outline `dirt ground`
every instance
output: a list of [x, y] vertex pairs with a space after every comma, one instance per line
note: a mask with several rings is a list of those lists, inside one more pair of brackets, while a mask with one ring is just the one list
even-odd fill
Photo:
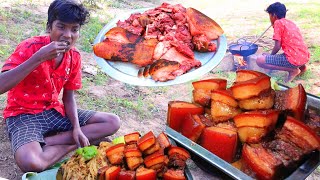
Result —
[[[149, 102], [155, 104], [156, 108], [152, 109], [151, 115], [141, 119], [138, 112], [126, 112], [125, 107], [119, 115], [122, 120], [121, 128], [113, 137], [123, 135], [134, 131], [138, 131], [143, 134], [151, 130], [156, 134], [158, 134], [165, 129], [167, 106], [169, 100], [180, 100], [191, 101], [191, 87], [190, 83], [186, 84], [176, 85], [164, 88], [160, 91], [155, 88], [141, 87], [132, 87], [108, 77], [106, 85], [94, 86], [90, 87], [90, 93], [93, 97], [100, 98], [106, 96], [113, 96], [126, 98], [132, 101], [137, 101], [137, 95], [143, 98], [143, 101]], [[181, 3], [186, 7], [193, 7], [200, 10], [217, 21], [223, 28], [228, 39], [228, 43], [240, 37], [254, 35], [250, 31], [256, 24], [257, 20], [253, 21], [251, 17], [257, 18], [261, 17], [266, 18], [267, 14], [263, 11], [271, 1], [257, 3], [253, 0], [239, 1], [228, 0], [223, 2], [219, 1], [219, 7], [216, 1], [196, 1], [176, 1], [166, 1], [172, 3]], [[21, 179], [22, 173], [17, 166], [14, 161], [13, 155], [11, 154], [10, 143], [6, 134], [5, 127], [1, 118], [0, 135], [0, 178], [13, 179]], [[84, 75], [88, 75], [86, 72], [96, 71], [98, 66], [93, 58], [93, 54], [89, 53], [81, 52], [83, 59]], [[308, 92], [314, 94], [320, 94], [320, 85], [318, 81], [320, 71], [312, 68], [319, 66], [319, 64], [309, 65], [315, 75], [307, 81], [312, 84]], [[191, 160], [189, 167], [194, 175], [194, 179], [215, 179], [217, 178], [199, 169]], [[109, 11], [118, 14], [129, 11], [130, 6], [118, 8], [110, 8]], [[155, 3], [138, 1], [134, 3], [147, 7], [158, 5], [164, 1], [158, 1]], [[259, 45], [269, 47], [270, 45], [270, 39], [264, 38], [266, 42], [262, 41], [257, 42]], [[315, 171], [308, 179], [319, 179], [319, 171]], [[320, 38], [313, 38], [307, 43], [314, 44], [320, 44]], [[265, 36], [270, 38], [273, 30], [269, 30]], [[145, 107], [144, 111], [151, 111], [149, 107]], [[39, 7], [36, 11], [45, 9], [45, 7]], [[110, 104], [110, 109], [115, 108], [114, 104]], [[260, 33], [268, 26], [268, 24], [264, 27], [262, 27]], [[215, 76], [213, 72], [205, 76]], [[307, 83], [301, 80], [302, 85]], [[254, 3], [254, 6], [247, 6]], [[166, 88], [165, 93], [162, 92]]]

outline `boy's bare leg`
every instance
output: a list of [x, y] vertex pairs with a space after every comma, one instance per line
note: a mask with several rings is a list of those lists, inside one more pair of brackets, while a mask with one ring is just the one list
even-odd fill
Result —
[[49, 146], [45, 146], [42, 148], [39, 143], [40, 142], [32, 142], [22, 146], [16, 151], [15, 155], [15, 159], [17, 164], [22, 171], [27, 172], [27, 171], [38, 172], [42, 171], [48, 168], [65, 156], [65, 155], [78, 147], [74, 144], [75, 145], [63, 145]]
[[298, 74], [301, 75], [305, 72], [306, 72], [307, 68], [306, 65], [303, 65], [300, 67], [299, 68], [301, 72]]
[[289, 82], [293, 80], [301, 71], [299, 68], [291, 68], [279, 66], [272, 65], [270, 64], [266, 64], [265, 59], [265, 55], [264, 57], [263, 55], [258, 57], [256, 62], [258, 66], [259, 66], [263, 68], [274, 70], [288, 71], [287, 72], [289, 73], [286, 82]]
[[[82, 132], [84, 133], [89, 140], [91, 142], [96, 140], [113, 134], [118, 130], [120, 126], [120, 122], [119, 117], [110, 113], [98, 112], [87, 121], [87, 125], [81, 127]], [[53, 145], [66, 145], [75, 144], [74, 140], [72, 136], [72, 131], [66, 131], [53, 136], [46, 137], [45, 139], [46, 145], [52, 146]]]
[[293, 80], [296, 76], [300, 74], [301, 70], [298, 68], [294, 69], [292, 71], [288, 71], [289, 73], [288, 77], [286, 81], [287, 82], [289, 82]]
[[[39, 142], [32, 142], [19, 147], [15, 154], [15, 158], [18, 165], [22, 171], [35, 171], [39, 172], [44, 170], [51, 166], [62, 158], [68, 153], [77, 148], [77, 147], [72, 136], [72, 131], [68, 131], [52, 136], [46, 137], [45, 139], [46, 145], [42, 147], [40, 146]], [[88, 120], [87, 125], [81, 127], [83, 132], [87, 137], [90, 141], [94, 141], [103, 137], [105, 137], [115, 133], [119, 129], [120, 125], [120, 121], [117, 115], [107, 113], [98, 112]]]

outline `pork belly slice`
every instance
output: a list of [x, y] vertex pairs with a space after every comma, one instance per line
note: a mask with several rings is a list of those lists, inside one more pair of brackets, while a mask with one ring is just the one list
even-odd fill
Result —
[[143, 37], [141, 36], [136, 35], [131, 33], [123, 28], [119, 27], [115, 27], [111, 29], [105, 34], [105, 41], [109, 41], [118, 42], [123, 44], [130, 43], [137, 43], [143, 41]]
[[141, 67], [149, 65], [153, 63], [154, 61], [153, 57], [155, 48], [158, 43], [158, 40], [156, 39], [146, 39], [143, 41], [138, 43], [135, 47], [131, 63], [132, 63], [136, 64]]
[[289, 142], [284, 141], [280, 139], [276, 139], [269, 142], [263, 143], [263, 146], [268, 149], [271, 150], [277, 159], [281, 160], [284, 166], [290, 169], [296, 168], [298, 164], [297, 162], [298, 162], [302, 159], [304, 155], [302, 149]]
[[156, 46], [154, 50], [154, 52], [153, 59], [156, 59], [157, 60], [161, 58], [171, 47], [170, 41], [161, 41], [163, 42], [159, 42]]
[[216, 39], [224, 33], [223, 29], [213, 20], [204, 14], [197, 10], [192, 8], [187, 8], [187, 13], [186, 11], [187, 17], [187, 21], [189, 25], [190, 31], [192, 36], [202, 35], [202, 34], [207, 36], [209, 40], [214, 40]]
[[107, 40], [97, 44], [93, 46], [93, 49], [96, 56], [106, 59], [106, 60], [115, 61], [130, 62], [135, 64], [141, 67], [146, 66], [153, 63], [153, 54], [155, 47], [158, 42], [156, 39], [151, 39], [147, 40], [144, 40], [140, 42], [136, 43], [125, 43], [125, 44], [114, 41]]
[[193, 58], [188, 57], [181, 53], [174, 47], [172, 47], [160, 58], [163, 59], [171, 61], [175, 61], [179, 63], [180, 64], [180, 68], [171, 73], [176, 76], [182, 75], [194, 67], [198, 67], [201, 66], [201, 62]]
[[170, 61], [162, 59], [155, 61], [150, 67], [149, 69], [149, 73], [151, 76], [153, 80], [162, 82], [170, 80], [175, 79], [176, 76], [172, 74], [174, 72], [180, 68], [180, 64], [178, 62], [174, 61]]
[[[162, 54], [164, 51], [164, 55], [161, 56], [160, 60], [154, 62], [151, 66], [149, 70], [149, 74], [150, 74], [153, 80], [162, 82], [175, 79], [176, 77], [185, 73], [194, 67], [196, 67], [201, 66], [201, 62], [193, 58], [191, 58], [182, 53], [178, 51], [176, 47], [172, 47], [168, 50], [164, 50], [165, 45], [160, 45], [163, 47], [158, 49], [158, 50], [162, 52], [155, 52], [156, 55], [157, 53]], [[142, 77], [142, 72], [145, 72], [141, 70], [140, 69], [139, 77]], [[155, 50], [157, 51], [157, 47]], [[160, 44], [159, 42], [158, 45]]]
[[[121, 42], [114, 41], [114, 42], [107, 40], [106, 40], [94, 45], [93, 48], [94, 54], [97, 56], [107, 60], [112, 60], [110, 59], [116, 60], [128, 62], [128, 59], [124, 56], [126, 55], [119, 52], [123, 49], [123, 44], [119, 43]], [[117, 59], [114, 58], [117, 57]]]

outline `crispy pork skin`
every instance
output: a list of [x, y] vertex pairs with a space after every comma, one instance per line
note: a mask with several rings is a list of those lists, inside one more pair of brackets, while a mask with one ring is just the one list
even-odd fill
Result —
[[115, 41], [124, 44], [128, 43], [132, 43], [139, 42], [143, 40], [143, 37], [141, 36], [136, 35], [131, 33], [125, 29], [120, 27], [115, 27], [111, 29], [105, 34], [105, 38], [110, 41], [114, 42]]
[[136, 44], [131, 63], [136, 64], [141, 67], [146, 66], [154, 62], [153, 58], [153, 54], [155, 47], [158, 42], [156, 39], [148, 39]]
[[260, 144], [244, 144], [242, 151], [242, 157], [246, 165], [246, 167], [252, 170], [254, 175], [257, 179], [274, 179], [276, 176], [278, 168], [281, 164], [281, 161], [278, 159], [269, 151]]
[[175, 79], [176, 76], [172, 73], [174, 72], [180, 68], [180, 64], [178, 62], [165, 60], [161, 59], [152, 64], [149, 70], [149, 73], [154, 80], [157, 81], [163, 82], [166, 81], [173, 79]]
[[288, 112], [288, 114], [301, 121], [304, 121], [305, 113], [305, 109], [307, 100], [307, 96], [304, 87], [300, 84], [299, 83], [297, 87], [290, 88], [284, 91], [277, 91], [275, 98], [275, 101], [274, 108], [281, 110], [284, 110]]
[[223, 34], [224, 31], [222, 29], [215, 21], [208, 17], [204, 14], [197, 10], [193, 8], [188, 8], [187, 11], [187, 20], [189, 25], [190, 31], [192, 36], [202, 35], [203, 34], [207, 36], [209, 40], [213, 40], [216, 39]]
[[93, 48], [94, 54], [99, 57], [109, 60], [111, 60], [112, 57], [118, 57], [118, 59], [124, 61], [129, 61], [124, 57], [122, 57], [122, 55], [120, 52], [122, 48], [122, 44], [118, 42], [104, 41], [94, 45]]
[[106, 39], [103, 41], [93, 46], [93, 50], [96, 56], [103, 58], [107, 60], [116, 61], [130, 62], [137, 65], [141, 67], [146, 66], [153, 63], [153, 53], [157, 44], [158, 44], [158, 39], [145, 39], [140, 36], [135, 35], [122, 28], [117, 27], [112, 29], [106, 33]]
[[201, 62], [195, 59], [188, 57], [181, 53], [174, 47], [172, 47], [160, 58], [171, 61], [175, 61], [179, 63], [180, 65], [180, 69], [177, 70], [172, 73], [173, 75], [178, 76], [183, 74], [190, 70], [190, 69], [194, 67], [198, 67], [201, 66]]

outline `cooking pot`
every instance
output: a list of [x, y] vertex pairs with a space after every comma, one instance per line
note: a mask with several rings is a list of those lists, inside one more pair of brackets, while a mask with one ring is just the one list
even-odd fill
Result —
[[257, 52], [258, 48], [258, 45], [253, 43], [248, 42], [244, 39], [239, 39], [237, 42], [229, 45], [229, 52], [230, 52], [234, 55], [244, 56], [248, 56], [253, 54]]

